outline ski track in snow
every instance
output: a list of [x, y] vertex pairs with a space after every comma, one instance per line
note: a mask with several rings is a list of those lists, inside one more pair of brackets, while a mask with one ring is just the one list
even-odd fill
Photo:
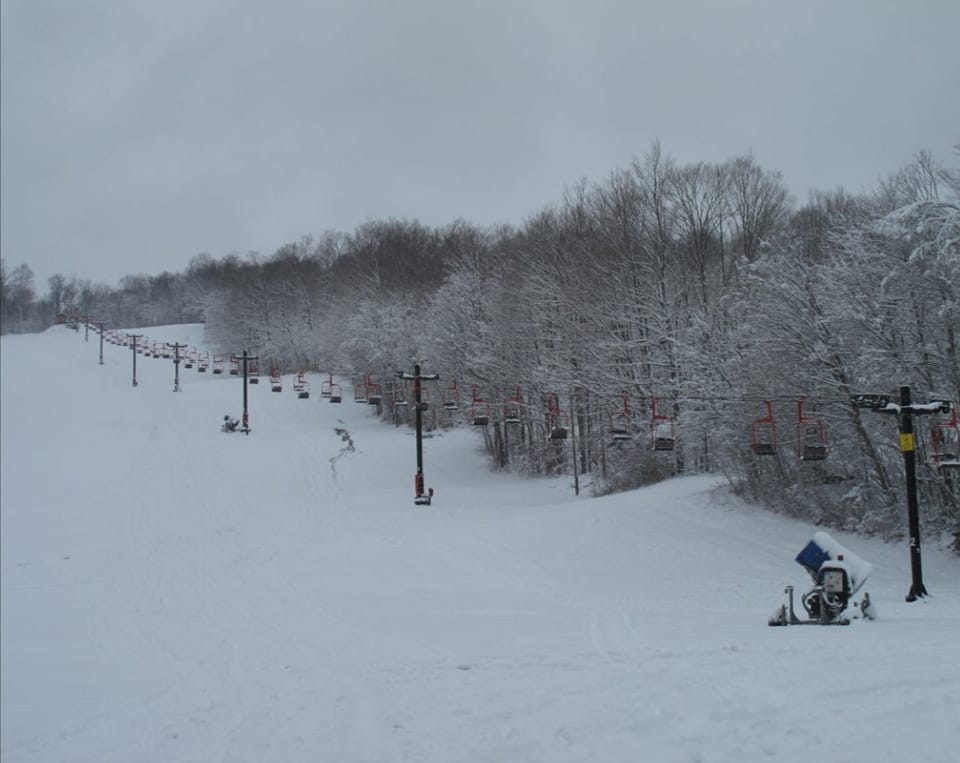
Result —
[[[367, 406], [324, 401], [315, 378], [309, 401], [296, 399], [288, 376], [280, 394], [263, 384], [249, 387], [252, 435], [219, 433], [223, 413], [239, 416], [242, 391], [239, 379], [181, 369], [182, 391], [174, 394], [171, 362], [138, 357], [138, 388], [131, 387], [130, 350], [107, 345], [101, 368], [95, 339], [57, 327], [40, 335], [2, 338], [2, 514], [1, 754], [4, 762], [360, 761], [640, 761], [955, 761], [960, 744], [960, 564], [953, 555], [924, 547], [925, 582], [933, 597], [908, 605], [909, 558], [903, 546], [837, 534], [840, 540], [876, 565], [869, 589], [882, 619], [841, 628], [767, 628], [766, 619], [783, 598], [783, 586], [809, 587], [793, 558], [816, 528], [755, 510], [726, 495], [713, 476], [687, 477], [606, 499], [572, 496], [569, 477], [535, 481], [489, 471], [472, 431], [448, 431], [425, 441], [426, 481], [438, 491], [430, 508], [413, 506], [414, 442], [409, 430], [378, 423]], [[201, 326], [138, 329], [153, 339], [198, 343]]]

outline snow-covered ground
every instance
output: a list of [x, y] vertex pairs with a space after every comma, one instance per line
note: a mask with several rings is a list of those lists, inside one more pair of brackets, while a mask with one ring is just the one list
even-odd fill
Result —
[[[249, 388], [252, 435], [220, 434], [221, 417], [241, 411], [242, 385], [238, 377], [181, 369], [182, 391], [174, 393], [172, 362], [138, 357], [138, 388], [131, 385], [131, 351], [106, 344], [104, 366], [98, 364], [98, 338], [58, 327], [36, 336], [4, 336], [0, 345], [2, 408], [2, 749], [3, 763], [417, 762], [754, 761], [960, 761], [960, 559], [930, 546], [924, 547], [924, 577], [930, 598], [905, 604], [910, 578], [907, 547], [835, 533], [834, 537], [875, 565], [867, 585], [881, 619], [842, 627], [769, 628], [767, 622], [789, 583], [805, 591], [809, 579], [792, 559], [817, 529], [742, 505], [712, 476], [689, 477], [602, 499], [573, 495], [570, 478], [531, 481], [489, 471], [471, 430], [448, 431], [425, 440], [426, 483], [437, 489], [433, 507], [413, 506], [414, 439], [411, 432], [377, 422], [368, 406], [322, 400], [318, 376], [308, 401], [263, 383]], [[153, 340], [201, 342], [201, 326], [144, 329]]]

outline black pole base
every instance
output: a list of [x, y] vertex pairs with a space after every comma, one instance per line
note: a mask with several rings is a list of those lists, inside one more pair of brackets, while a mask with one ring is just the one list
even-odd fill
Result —
[[910, 590], [905, 599], [905, 601], [910, 602], [916, 601], [918, 599], [929, 595], [924, 585], [921, 583], [912, 585]]

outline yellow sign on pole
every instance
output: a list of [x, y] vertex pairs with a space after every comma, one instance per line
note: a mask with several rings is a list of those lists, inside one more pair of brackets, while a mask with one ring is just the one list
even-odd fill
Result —
[[900, 448], [902, 452], [911, 452], [915, 450], [914, 437], [912, 433], [900, 433]]

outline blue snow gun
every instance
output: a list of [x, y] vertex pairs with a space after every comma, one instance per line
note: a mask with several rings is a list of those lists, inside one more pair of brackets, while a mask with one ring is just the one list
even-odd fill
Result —
[[[767, 623], [772, 626], [801, 624], [848, 625], [851, 619], [845, 615], [852, 597], [860, 590], [872, 571], [872, 565], [844, 547], [827, 533], [822, 531], [816, 533], [794, 559], [811, 575], [814, 586], [800, 598], [809, 619], [801, 620], [795, 615], [793, 599], [793, 586], [786, 586], [785, 593], [788, 597], [787, 604], [781, 605]], [[866, 619], [875, 619], [876, 614], [867, 592], [862, 600], [853, 604]]]

